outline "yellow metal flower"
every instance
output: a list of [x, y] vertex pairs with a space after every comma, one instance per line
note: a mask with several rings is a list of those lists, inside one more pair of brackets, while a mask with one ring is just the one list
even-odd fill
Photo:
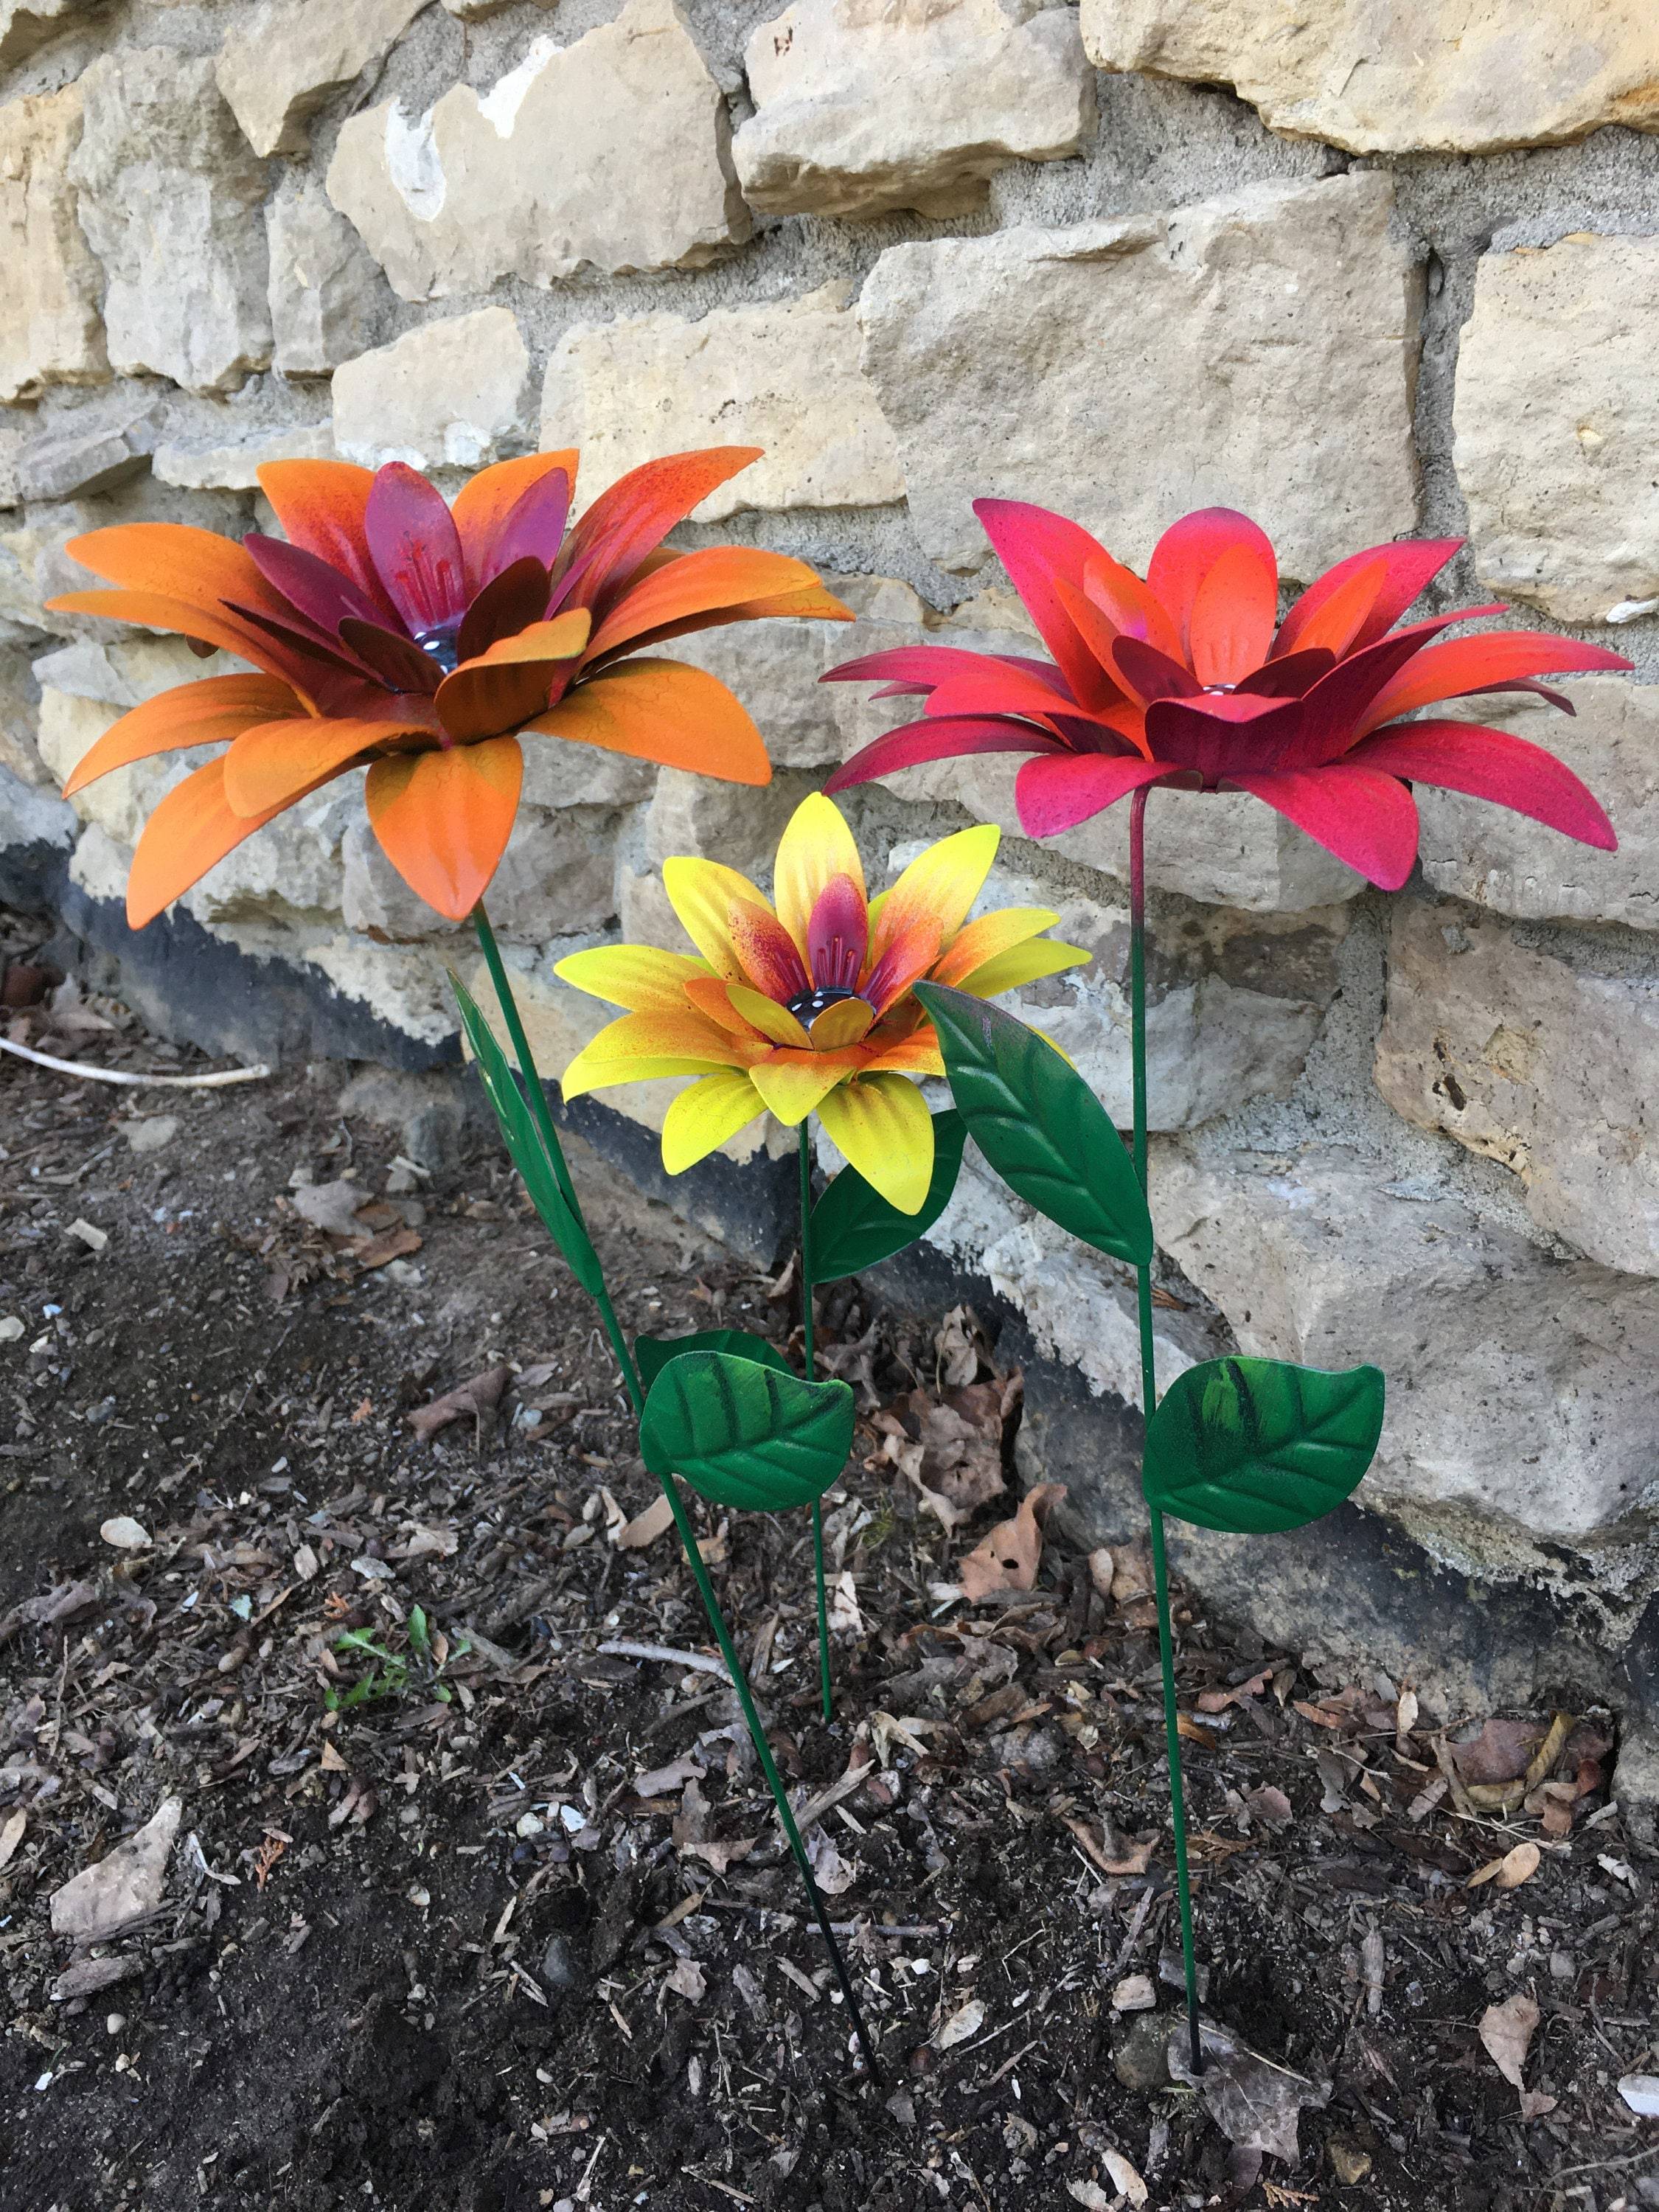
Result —
[[1042, 937], [1059, 917], [1044, 908], [1012, 908], [966, 920], [991, 868], [1001, 833], [991, 825], [949, 836], [916, 858], [888, 891], [867, 902], [861, 862], [848, 826], [831, 800], [817, 793], [803, 801], [784, 832], [775, 862], [773, 902], [743, 874], [703, 858], [672, 858], [664, 867], [665, 889], [699, 957], [636, 945], [594, 949], [563, 959], [556, 973], [576, 988], [626, 1009], [569, 1064], [562, 1085], [568, 1098], [611, 1085], [673, 1076], [697, 1076], [670, 1106], [661, 1139], [665, 1170], [677, 1174], [708, 1155], [765, 1109], [792, 1127], [815, 1111], [847, 1159], [890, 1204], [908, 1213], [921, 1208], [933, 1166], [932, 1116], [913, 1078], [945, 1073], [934, 1031], [912, 988], [930, 979], [985, 998], [1084, 963], [1088, 954]]

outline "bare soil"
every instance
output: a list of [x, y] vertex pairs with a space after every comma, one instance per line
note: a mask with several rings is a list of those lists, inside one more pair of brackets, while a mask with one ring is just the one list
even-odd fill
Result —
[[[638, 1549], [613, 1540], [653, 1497], [593, 1316], [520, 1196], [489, 1130], [470, 1123], [442, 1159], [399, 1165], [399, 1131], [341, 1111], [339, 1066], [218, 1091], [129, 1093], [1, 1058], [0, 1085], [0, 2210], [384, 2206], [398, 2212], [726, 2212], [736, 2204], [834, 2212], [1153, 2206], [1594, 2209], [1659, 2203], [1659, 2136], [1616, 2089], [1653, 2065], [1652, 1864], [1606, 1801], [1607, 1717], [1572, 1715], [1547, 1772], [1527, 1775], [1552, 1717], [1429, 1716], [1399, 1682], [1334, 1675], [1182, 1609], [1180, 1679], [1209, 2019], [1310, 2094], [1293, 2157], [1249, 2148], [1248, 2127], [1166, 2071], [1180, 2000], [1156, 1644], [1140, 1560], [1091, 1564], [1050, 1542], [1036, 1589], [969, 1605], [943, 1594], [1006, 1498], [947, 1535], [908, 1474], [941, 1406], [969, 1430], [1017, 1395], [970, 1320], [886, 1313], [871, 1285], [830, 1293], [820, 1330], [864, 1409], [854, 1459], [827, 1510], [858, 1614], [836, 1637], [836, 1721], [817, 1717], [806, 1521], [698, 1513], [715, 1580], [801, 1800], [845, 1784], [811, 1833], [884, 2070], [866, 2081], [672, 1531]], [[656, 1335], [724, 1323], [791, 1341], [799, 1311], [787, 1268], [763, 1275], [577, 1158], [625, 1325]], [[156, 1909], [101, 1944], [54, 1935], [49, 1900], [173, 1797], [183, 1815]], [[44, 1004], [25, 977], [1, 1018], [23, 1040], [98, 1066], [198, 1070], [106, 1002]], [[1513, 2081], [1491, 2056], [1492, 2008], [1521, 1997], [1539, 2008]], [[358, 1184], [367, 1215], [330, 1231], [303, 1218], [304, 1188]], [[483, 1411], [422, 1437], [410, 1415], [481, 1376]]]

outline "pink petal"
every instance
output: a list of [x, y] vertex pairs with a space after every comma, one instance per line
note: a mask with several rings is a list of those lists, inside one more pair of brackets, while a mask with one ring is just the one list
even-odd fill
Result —
[[479, 550], [477, 570], [486, 581], [494, 580], [522, 559], [533, 558], [545, 569], [550, 569], [562, 546], [572, 494], [571, 480], [563, 470], [550, 470], [532, 483], [507, 512], [491, 545]]
[[1402, 714], [1468, 693], [1500, 689], [1506, 678], [1528, 678], [1549, 673], [1631, 670], [1632, 664], [1619, 653], [1549, 634], [1519, 631], [1485, 632], [1440, 644], [1401, 671], [1370, 701], [1362, 727], [1371, 730]]
[[1375, 602], [1347, 647], [1349, 651], [1358, 650], [1380, 638], [1412, 605], [1429, 582], [1462, 546], [1462, 539], [1401, 541], [1362, 550], [1335, 564], [1308, 587], [1286, 614], [1274, 647], [1275, 658], [1290, 653], [1311, 617], [1360, 568], [1381, 558], [1385, 571]]
[[1383, 890], [1397, 890], [1409, 875], [1416, 855], [1419, 830], [1417, 809], [1409, 792], [1395, 776], [1377, 769], [1342, 762], [1317, 769], [1228, 772], [1226, 783], [1259, 797], [1325, 848]]
[[1191, 659], [1194, 642], [1193, 612], [1203, 580], [1223, 556], [1239, 547], [1253, 556], [1257, 573], [1276, 580], [1277, 566], [1271, 543], [1258, 526], [1239, 512], [1222, 507], [1212, 507], [1190, 513], [1165, 532], [1155, 547], [1147, 571], [1147, 585], [1167, 611]]
[[771, 911], [746, 900], [733, 899], [727, 921], [732, 943], [749, 982], [766, 996], [784, 1006], [810, 988], [810, 981], [793, 938]]
[[383, 626], [346, 617], [340, 625], [342, 640], [377, 679], [395, 692], [434, 695], [443, 673], [440, 665], [406, 636], [388, 630]]
[[349, 578], [319, 556], [287, 542], [253, 531], [242, 540], [244, 547], [264, 578], [304, 620], [328, 637], [337, 636], [342, 618], [348, 617], [385, 629], [385, 617], [377, 605]]
[[1146, 703], [1165, 697], [1188, 697], [1198, 695], [1203, 688], [1182, 665], [1144, 641], [1132, 636], [1120, 636], [1114, 644], [1113, 658], [1121, 678], [1132, 693]]
[[416, 638], [442, 630], [458, 623], [465, 609], [465, 567], [459, 539], [451, 513], [441, 495], [416, 471], [403, 463], [392, 463], [377, 471], [365, 511], [365, 534], [378, 575], [402, 618]]
[[1145, 760], [1136, 756], [1117, 757], [1096, 755], [1048, 757], [1027, 761], [1016, 779], [1017, 811], [1023, 829], [1032, 837], [1054, 836], [1101, 812], [1138, 787], [1161, 781], [1180, 773], [1167, 762]]
[[1059, 575], [1080, 592], [1086, 565], [1105, 550], [1085, 530], [1060, 515], [1027, 502], [981, 498], [973, 507], [1045, 643], [1080, 705], [1091, 708], [1106, 704], [1115, 690], [1066, 609], [1053, 581]]
[[1302, 704], [1243, 693], [1200, 695], [1194, 699], [1161, 699], [1147, 707], [1146, 730], [1154, 757], [1166, 767], [1176, 766], [1196, 772], [1208, 786], [1236, 768], [1261, 769], [1278, 767], [1293, 744], [1302, 725]]
[[1434, 720], [1389, 728], [1362, 741], [1346, 758], [1350, 763], [1493, 801], [1589, 845], [1609, 851], [1617, 850], [1617, 840], [1605, 811], [1580, 778], [1549, 750], [1500, 729], [1450, 720]]
[[865, 746], [828, 779], [823, 787], [827, 795], [908, 768], [943, 759], [994, 753], [1061, 753], [1066, 750], [1057, 738], [1044, 734], [1033, 726], [1008, 720], [966, 718], [954, 721], [921, 720], [894, 729]]
[[849, 877], [840, 875], [832, 878], [817, 896], [808, 921], [807, 948], [811, 984], [815, 989], [855, 989], [868, 948], [869, 937], [866, 903], [863, 891]]

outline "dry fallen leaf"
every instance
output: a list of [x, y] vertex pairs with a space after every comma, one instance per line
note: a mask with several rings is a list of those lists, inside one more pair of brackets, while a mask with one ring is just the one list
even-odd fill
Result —
[[1005, 1590], [1028, 1590], [1034, 1588], [1042, 1556], [1044, 1525], [1053, 1504], [1066, 1495], [1066, 1485], [1038, 1484], [1025, 1494], [1014, 1517], [994, 1527], [979, 1546], [962, 1561], [958, 1572], [963, 1593], [970, 1602]]
[[168, 1796], [145, 1826], [115, 1846], [101, 1859], [59, 1887], [51, 1898], [50, 1916], [52, 1932], [87, 1946], [104, 1940], [128, 1924], [159, 1909], [165, 1893], [167, 1864], [182, 1818], [182, 1801]]
[[342, 1180], [326, 1183], [302, 1186], [291, 1191], [289, 1203], [304, 1221], [328, 1233], [354, 1237], [362, 1233], [355, 1215], [370, 1201], [370, 1194], [353, 1182]]
[[101, 1540], [114, 1547], [124, 1550], [140, 1550], [147, 1547], [151, 1540], [149, 1533], [139, 1522], [129, 1516], [116, 1516], [106, 1520], [100, 1526], [100, 1534]]
[[483, 1371], [408, 1415], [409, 1423], [421, 1441], [428, 1441], [445, 1427], [456, 1421], [471, 1417], [481, 1430], [492, 1419], [502, 1394], [513, 1376], [511, 1367], [501, 1364]]
[[655, 1542], [674, 1522], [672, 1503], [665, 1493], [658, 1496], [642, 1512], [636, 1516], [615, 1534], [614, 1540], [619, 1548], [644, 1549]]
[[970, 1999], [956, 2010], [941, 2026], [934, 2038], [935, 2044], [941, 2050], [949, 2049], [969, 2039], [976, 2034], [983, 2024], [986, 2015], [986, 2007], [979, 1999]]
[[0, 1829], [0, 1869], [8, 1865], [15, 1855], [27, 1827], [27, 1812], [20, 1808], [11, 1813]]
[[1101, 1546], [1089, 1553], [1087, 1562], [1091, 1584], [1099, 1596], [1110, 1602], [1115, 1569], [1114, 1557], [1110, 1549]]
[[1131, 2208], [1145, 2207], [1149, 2200], [1147, 2185], [1136, 2168], [1129, 2160], [1115, 2149], [1106, 2149], [1102, 2155], [1102, 2161], [1108, 2174], [1121, 2197]]
[[1519, 1990], [1503, 2002], [1488, 2006], [1479, 2025], [1480, 2040], [1506, 2080], [1519, 2089], [1522, 2087], [1523, 2069], [1529, 2045], [1540, 2020], [1540, 2009], [1534, 1997]]
[[1275, 1785], [1265, 1784], [1243, 1793], [1243, 1802], [1253, 1816], [1272, 1829], [1278, 1830], [1287, 1826], [1295, 1816], [1293, 1808], [1287, 1796]]
[[1488, 1717], [1477, 1735], [1465, 1741], [1452, 1741], [1450, 1750], [1460, 1779], [1467, 1785], [1500, 1785], [1522, 1778], [1546, 1730], [1545, 1724], [1537, 1721]]
[[707, 1982], [703, 1968], [691, 1958], [680, 1958], [667, 1978], [664, 1987], [695, 2003], [701, 2002], [706, 1996]]
[[1167, 2059], [1173, 2079], [1199, 2090], [1216, 2126], [1241, 2149], [1277, 2156], [1292, 2166], [1297, 2162], [1299, 2113], [1303, 2108], [1322, 2109], [1330, 2102], [1332, 2084], [1313, 2081], [1262, 2057], [1207, 2022], [1200, 2028], [1205, 2072], [1193, 2075], [1184, 2027], [1170, 2036]]
[[1507, 1854], [1483, 1866], [1469, 1877], [1466, 1887], [1473, 1888], [1492, 1881], [1501, 1890], [1512, 1890], [1526, 1881], [1537, 1871], [1541, 1857], [1539, 1845], [1530, 1841], [1525, 1841], [1513, 1847]]
[[851, 1571], [845, 1571], [830, 1579], [829, 1586], [830, 1603], [827, 1624], [831, 1633], [862, 1636], [865, 1632], [865, 1624], [857, 1597], [854, 1577]]

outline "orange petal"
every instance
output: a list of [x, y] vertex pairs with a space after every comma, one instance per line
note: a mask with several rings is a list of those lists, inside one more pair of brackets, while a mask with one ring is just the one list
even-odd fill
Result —
[[887, 1042], [868, 1051], [866, 1065], [867, 1073], [890, 1072], [943, 1077], [946, 1070], [933, 1026], [926, 1024], [908, 1036]]
[[631, 584], [607, 614], [587, 649], [590, 660], [668, 625], [690, 627], [690, 619], [744, 603], [821, 588], [816, 574], [805, 562], [779, 554], [737, 546], [717, 546], [678, 556]]
[[784, 1004], [810, 988], [810, 979], [795, 942], [770, 908], [736, 897], [731, 902], [726, 920], [730, 939], [741, 964], [742, 978], [778, 1004]]
[[403, 626], [375, 569], [368, 548], [363, 520], [374, 477], [371, 470], [342, 461], [292, 460], [263, 464], [255, 473], [290, 543], [326, 562], [352, 579], [387, 616], [399, 634]]
[[760, 447], [727, 447], [663, 456], [629, 471], [605, 491], [583, 516], [567, 541], [559, 571], [568, 574], [580, 565], [581, 574], [574, 590], [580, 604], [593, 606], [608, 589], [628, 580], [668, 533], [717, 487], [762, 455]]
[[544, 452], [498, 463], [480, 471], [464, 485], [453, 502], [452, 514], [466, 560], [468, 589], [476, 592], [481, 583], [481, 568], [505, 520], [523, 494], [548, 473], [561, 469], [568, 477], [574, 499], [579, 459], [577, 449]]
[[834, 1052], [775, 1050], [750, 1068], [750, 1079], [770, 1110], [787, 1126], [795, 1126], [817, 1108], [834, 1088], [866, 1067], [868, 1056], [860, 1047], [850, 1047]]
[[548, 621], [536, 623], [495, 644], [444, 678], [435, 696], [438, 713], [448, 733], [463, 741], [506, 733], [544, 711], [558, 665], [574, 659], [586, 641], [592, 618], [586, 609], [576, 609]]
[[772, 769], [760, 733], [741, 704], [724, 684], [701, 670], [668, 659], [641, 657], [582, 681], [550, 710], [525, 725], [522, 733], [563, 738], [726, 781], [755, 786], [769, 782]]
[[84, 591], [58, 595], [45, 603], [49, 611], [83, 613], [173, 633], [222, 648], [283, 674], [304, 695], [304, 684], [295, 672], [301, 665], [301, 656], [285, 654], [278, 641], [221, 607], [204, 607], [194, 602], [154, 592], [118, 589]]
[[[728, 995], [729, 986], [719, 977], [702, 975], [688, 979], [683, 988], [683, 1000], [729, 1035], [752, 1039], [753, 1027]], [[750, 997], [758, 998], [760, 994], [750, 993]], [[762, 1034], [769, 1036], [769, 1031], [763, 1030]]]
[[65, 798], [115, 769], [168, 751], [231, 740], [255, 725], [301, 711], [301, 703], [289, 687], [272, 677], [257, 674], [234, 674], [191, 681], [156, 696], [125, 714], [96, 741], [71, 771], [63, 787]]
[[430, 733], [419, 726], [343, 719], [304, 717], [270, 721], [247, 730], [236, 739], [225, 760], [224, 789], [227, 801], [239, 816], [267, 815], [291, 805], [299, 795], [341, 774], [373, 749], [400, 737], [417, 737], [430, 745]]
[[662, 872], [664, 890], [683, 927], [701, 954], [719, 975], [729, 981], [745, 981], [744, 966], [732, 938], [730, 918], [734, 903], [750, 903], [770, 911], [763, 894], [747, 878], [721, 864], [691, 856], [673, 856], [665, 861]]
[[[682, 635], [746, 621], [777, 617], [781, 618], [853, 621], [854, 611], [821, 585], [814, 587], [743, 602], [663, 624], [636, 636], [606, 656], [608, 662], [623, 653], [659, 645]], [[587, 658], [589, 666], [597, 665], [592, 653]]]
[[155, 522], [113, 526], [69, 539], [64, 550], [76, 562], [111, 582], [140, 592], [157, 594], [208, 609], [229, 599], [277, 618], [293, 618], [288, 602], [270, 586], [240, 544], [191, 525]]
[[279, 811], [255, 817], [237, 816], [228, 806], [223, 794], [223, 756], [205, 763], [167, 793], [151, 812], [135, 851], [127, 885], [127, 918], [130, 927], [138, 930], [203, 877], [218, 861]]
[[375, 761], [369, 771], [365, 794], [370, 822], [386, 855], [417, 896], [449, 920], [463, 921], [478, 902], [499, 862], [514, 826], [522, 777], [522, 753], [516, 738], [497, 736], [478, 744]]

